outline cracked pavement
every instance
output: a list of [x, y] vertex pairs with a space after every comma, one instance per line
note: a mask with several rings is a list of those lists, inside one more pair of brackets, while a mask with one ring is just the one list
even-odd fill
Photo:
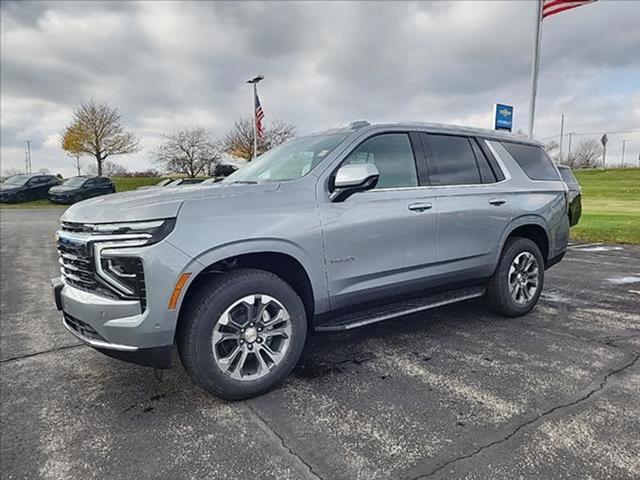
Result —
[[0, 456], [3, 479], [179, 478], [386, 479], [640, 478], [640, 247], [572, 246], [564, 261], [547, 272], [543, 297], [534, 312], [520, 319], [505, 319], [488, 312], [479, 301], [471, 301], [339, 334], [312, 335], [303, 359], [283, 385], [265, 395], [244, 402], [226, 403], [201, 391], [191, 383], [178, 363], [159, 383], [149, 369], [112, 360], [79, 343], [63, 329], [50, 292], [49, 279], [58, 273], [53, 236], [62, 209], [0, 210], [0, 310]]

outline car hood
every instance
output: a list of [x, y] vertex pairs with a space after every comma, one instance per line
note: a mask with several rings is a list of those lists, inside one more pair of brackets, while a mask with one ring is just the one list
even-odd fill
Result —
[[6, 193], [10, 193], [10, 192], [18, 189], [21, 188], [20, 186], [0, 184], [0, 192]]
[[103, 196], [76, 203], [64, 212], [61, 221], [84, 223], [102, 223], [136, 221], [176, 217], [183, 202], [190, 200], [236, 196], [257, 195], [277, 190], [280, 183], [272, 182], [263, 184], [221, 184], [168, 187], [153, 189], [135, 190]]
[[78, 187], [71, 187], [60, 185], [56, 186], [54, 186], [49, 189], [49, 193], [67, 193], [72, 192], [78, 190]]

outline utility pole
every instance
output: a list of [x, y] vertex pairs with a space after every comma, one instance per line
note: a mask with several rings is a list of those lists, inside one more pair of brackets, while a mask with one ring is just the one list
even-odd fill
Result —
[[258, 75], [250, 79], [245, 82], [253, 85], [253, 115], [254, 119], [253, 124], [253, 134], [254, 138], [253, 153], [252, 160], [257, 157], [257, 83], [258, 83], [265, 78], [263, 75]]
[[603, 146], [603, 160], [602, 158], [603, 166], [603, 170], [607, 169], [606, 168], [606, 153], [607, 149], [608, 137], [605, 132], [601, 139], [601, 142]]
[[32, 173], [31, 153], [30, 146], [30, 140], [26, 140], [28, 156], [27, 169], [28, 169], [26, 173]]
[[559, 150], [559, 163], [563, 164], [562, 163], [563, 159], [563, 148], [564, 128], [564, 120], [565, 116], [566, 115], [562, 114], [561, 119], [560, 139]]
[[25, 155], [25, 173], [29, 173], [29, 165], [28, 154], [27, 150], [24, 151]]
[[569, 138], [568, 143], [568, 152], [567, 157], [568, 163], [570, 166], [571, 162], [571, 156], [572, 138], [575, 132], [572, 132], [568, 133]]
[[624, 164], [625, 150], [627, 140], [625, 139], [621, 141], [622, 145], [622, 153], [621, 164], [621, 168], [624, 168]]

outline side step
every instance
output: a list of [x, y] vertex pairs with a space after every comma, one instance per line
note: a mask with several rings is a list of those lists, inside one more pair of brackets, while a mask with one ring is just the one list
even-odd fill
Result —
[[322, 332], [344, 331], [402, 316], [454, 303], [479, 297], [484, 294], [485, 287], [473, 287], [454, 290], [442, 293], [434, 294], [368, 309], [362, 310], [332, 318], [315, 326], [315, 331]]

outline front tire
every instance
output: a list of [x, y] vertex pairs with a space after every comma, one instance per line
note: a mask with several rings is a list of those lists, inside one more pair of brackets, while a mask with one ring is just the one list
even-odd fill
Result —
[[488, 284], [485, 296], [489, 307], [498, 314], [510, 317], [516, 317], [524, 315], [530, 312], [536, 304], [542, 291], [544, 280], [544, 261], [539, 248], [531, 239], [516, 237], [507, 240], [497, 267]]
[[185, 370], [197, 384], [217, 396], [227, 400], [237, 400], [256, 396], [270, 389], [286, 377], [298, 361], [305, 344], [307, 321], [303, 303], [291, 286], [272, 273], [254, 269], [240, 269], [221, 274], [198, 288], [181, 315], [177, 338], [180, 357]]

